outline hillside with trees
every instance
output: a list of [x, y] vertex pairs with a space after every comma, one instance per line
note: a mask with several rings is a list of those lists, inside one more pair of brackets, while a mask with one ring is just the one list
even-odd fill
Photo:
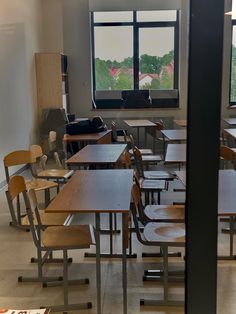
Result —
[[[173, 89], [173, 75], [174, 67], [173, 65], [174, 53], [175, 52], [171, 51], [162, 57], [152, 56], [145, 54], [140, 56], [139, 70], [140, 84], [140, 89]], [[120, 62], [114, 60], [102, 60], [99, 58], [95, 58], [95, 68], [96, 86], [96, 90], [118, 90], [133, 89], [133, 57], [129, 57]]]

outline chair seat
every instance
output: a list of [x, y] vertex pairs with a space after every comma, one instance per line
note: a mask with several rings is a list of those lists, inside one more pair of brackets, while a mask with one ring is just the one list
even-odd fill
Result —
[[[153, 155], [153, 153], [152, 149], [139, 149], [143, 157], [143, 155]], [[131, 148], [129, 151], [130, 155], [133, 155], [133, 151]]]
[[69, 178], [73, 175], [74, 171], [73, 170], [59, 169], [45, 169], [47, 170], [43, 170], [37, 173], [37, 176], [42, 178], [61, 179], [65, 179], [65, 180]]
[[163, 180], [152, 180], [140, 179], [139, 181], [140, 187], [142, 191], [151, 191], [162, 190], [166, 189], [166, 182]]
[[39, 191], [55, 187], [56, 187], [59, 185], [55, 182], [50, 181], [43, 179], [35, 179], [36, 178], [26, 181], [26, 184], [27, 190], [33, 189], [37, 191]]
[[122, 135], [118, 135], [116, 138], [115, 142], [120, 143], [126, 143], [130, 142], [130, 139], [127, 137]]
[[152, 162], [154, 163], [159, 162], [163, 160], [161, 156], [159, 155], [145, 155], [143, 156], [142, 157], [142, 162], [145, 163], [152, 163]]
[[149, 180], [153, 180], [157, 179], [162, 180], [172, 180], [176, 177], [167, 171], [144, 171], [144, 178]]
[[41, 233], [42, 242], [45, 248], [49, 249], [49, 248], [61, 250], [62, 249], [86, 248], [90, 248], [90, 245], [95, 244], [95, 239], [92, 225], [80, 225], [78, 226], [54, 226], [46, 228], [46, 230]]
[[149, 223], [145, 225], [143, 233], [145, 238], [149, 241], [163, 244], [173, 246], [184, 246], [185, 242], [185, 225], [181, 223], [158, 223], [152, 222], [154, 223]]
[[182, 205], [147, 205], [144, 210], [145, 215], [151, 220], [157, 220], [173, 222], [184, 222], [185, 216], [185, 207]]
[[[42, 211], [39, 212], [42, 225], [47, 226], [60, 226], [64, 224], [65, 224], [70, 215], [62, 213], [46, 213]], [[24, 216], [21, 220], [21, 224], [24, 226], [28, 226], [30, 225], [29, 221], [28, 216]], [[37, 220], [35, 215], [33, 215], [35, 224], [37, 225]]]

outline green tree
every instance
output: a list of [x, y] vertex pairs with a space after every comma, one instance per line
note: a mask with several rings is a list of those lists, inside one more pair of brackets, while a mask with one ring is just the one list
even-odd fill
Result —
[[111, 74], [108, 66], [106, 62], [106, 61], [96, 58], [95, 63], [95, 71], [96, 85], [96, 89], [99, 90], [108, 90], [112, 89], [113, 83], [113, 78]]
[[131, 78], [127, 73], [121, 72], [118, 77], [119, 78], [115, 81], [114, 86], [114, 88], [112, 89], [119, 90], [132, 89], [133, 87], [132, 80]]
[[160, 89], [172, 89], [173, 87], [173, 73], [168, 73], [167, 69], [164, 68], [161, 74], [160, 83]]
[[173, 61], [174, 57], [174, 52], [172, 49], [169, 53], [164, 55], [161, 59], [161, 65], [164, 66], [168, 65], [169, 64]]
[[146, 54], [144, 54], [140, 56], [140, 72], [143, 73], [154, 73], [159, 74], [161, 69], [162, 64], [161, 62], [161, 58], [154, 56], [150, 56]]
[[160, 89], [160, 80], [157, 78], [156, 78], [152, 80], [151, 83], [151, 89], [158, 89], [156, 90]]
[[231, 102], [236, 102], [236, 47], [234, 46], [232, 46], [232, 55], [231, 72], [231, 93], [230, 98]]
[[122, 61], [120, 65], [123, 67], [128, 68], [133, 68], [133, 58], [132, 57], [128, 57], [126, 58]]

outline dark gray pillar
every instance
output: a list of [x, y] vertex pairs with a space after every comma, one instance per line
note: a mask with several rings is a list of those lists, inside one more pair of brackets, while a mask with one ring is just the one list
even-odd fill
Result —
[[219, 143], [220, 129], [221, 87], [224, 5], [224, 0], [190, 0], [189, 72], [188, 103], [187, 180], [187, 206], [186, 223], [187, 233], [186, 256], [186, 295], [185, 314], [216, 314], [217, 258], [217, 208], [218, 186]]

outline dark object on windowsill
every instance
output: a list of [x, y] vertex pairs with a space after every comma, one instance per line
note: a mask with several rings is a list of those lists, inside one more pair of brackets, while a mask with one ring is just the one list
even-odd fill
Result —
[[149, 108], [151, 107], [151, 103], [150, 99], [149, 90], [124, 90], [123, 92], [122, 90], [123, 108]]

